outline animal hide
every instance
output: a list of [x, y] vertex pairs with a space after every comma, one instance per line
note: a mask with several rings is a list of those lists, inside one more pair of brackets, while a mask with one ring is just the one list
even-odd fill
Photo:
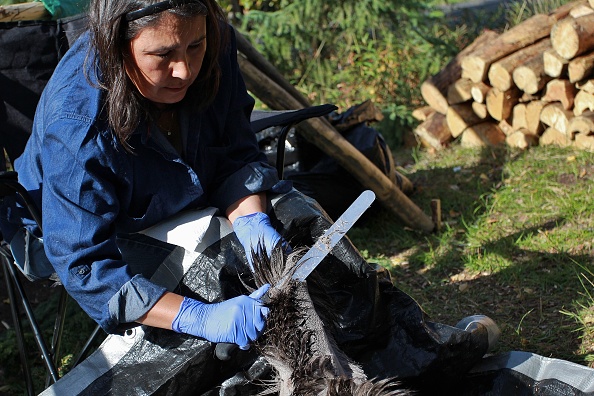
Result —
[[[323, 282], [315, 277], [315, 271], [308, 277], [307, 282], [299, 282], [290, 278], [296, 268], [297, 262], [303, 251], [297, 251], [285, 256], [278, 246], [273, 252], [271, 259], [254, 255], [256, 271], [254, 275], [257, 285], [269, 284], [273, 285], [268, 293], [270, 312], [267, 318], [267, 328], [255, 346], [273, 367], [276, 373], [274, 380], [262, 394], [297, 395], [322, 395], [333, 396], [358, 395], [411, 395], [409, 391], [399, 388], [400, 384], [393, 379], [369, 380], [359, 365], [350, 359], [339, 348], [334, 340], [332, 318], [336, 310], [324, 303], [323, 292]], [[319, 291], [310, 294], [309, 288]]]

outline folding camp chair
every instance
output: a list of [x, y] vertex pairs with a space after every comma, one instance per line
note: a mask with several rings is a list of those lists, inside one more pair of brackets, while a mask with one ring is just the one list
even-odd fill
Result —
[[[19, 197], [42, 230], [41, 213], [25, 189], [19, 183], [15, 171], [6, 171], [5, 154], [9, 162], [18, 157], [23, 151], [31, 129], [36, 105], [43, 89], [59, 60], [85, 27], [87, 19], [82, 15], [60, 20], [27, 21], [0, 23], [0, 58], [12, 60], [6, 63], [0, 62], [0, 199]], [[60, 346], [65, 320], [68, 295], [62, 286], [56, 288], [59, 299], [51, 340], [45, 340], [23, 284], [30, 281], [17, 268], [22, 268], [15, 264], [15, 257], [8, 243], [3, 241], [0, 233], [0, 257], [12, 314], [18, 349], [28, 394], [35, 394], [21, 317], [23, 310], [26, 319], [33, 332], [34, 339], [47, 371], [46, 387], [60, 378], [57, 367], [60, 356]], [[253, 112], [252, 125], [256, 132], [276, 125], [281, 130], [275, 134], [278, 140], [276, 167], [281, 179], [283, 174], [285, 139], [291, 127], [308, 118], [322, 116], [336, 109], [333, 105], [324, 105], [293, 111], [265, 112]], [[85, 357], [100, 329], [97, 325], [73, 361], [73, 367]], [[19, 60], [24, 60], [25, 64], [19, 64]]]
[[[60, 286], [60, 297], [55, 320], [53, 336], [49, 343], [44, 339], [23, 285], [24, 278], [15, 268], [22, 268], [15, 264], [15, 258], [7, 242], [1, 242], [0, 251], [5, 280], [10, 301], [18, 347], [28, 393], [34, 394], [33, 383], [29, 366], [19, 306], [19, 302], [32, 329], [36, 343], [48, 373], [46, 387], [60, 378], [57, 370], [60, 348], [60, 343], [64, 327], [68, 295], [64, 288]], [[252, 120], [253, 128], [258, 131], [277, 126], [280, 130], [277, 134], [278, 143], [276, 165], [277, 173], [282, 179], [284, 164], [284, 154], [285, 140], [290, 128], [304, 120], [325, 115], [336, 109], [334, 105], [322, 105], [293, 111], [258, 111], [253, 113]], [[19, 195], [42, 231], [42, 218], [40, 212], [26, 190], [18, 182], [16, 172], [12, 171], [0, 172], [0, 198]], [[71, 365], [77, 365], [87, 353], [100, 329], [97, 326]]]

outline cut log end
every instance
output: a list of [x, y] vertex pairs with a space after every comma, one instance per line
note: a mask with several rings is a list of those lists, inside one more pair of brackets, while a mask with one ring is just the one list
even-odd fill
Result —
[[551, 32], [551, 42], [553, 47], [558, 54], [565, 59], [569, 60], [576, 56], [579, 49], [579, 37], [576, 31], [576, 26], [573, 18], [570, 18], [559, 21], [553, 28]]

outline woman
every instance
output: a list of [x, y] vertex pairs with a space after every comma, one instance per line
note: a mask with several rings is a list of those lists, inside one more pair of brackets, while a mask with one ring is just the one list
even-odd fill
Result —
[[[81, 36], [58, 65], [42, 96], [36, 113], [32, 135], [23, 154], [15, 164], [21, 182], [31, 193], [42, 209], [45, 252], [53, 268], [68, 291], [87, 313], [109, 333], [117, 333], [137, 323], [194, 335], [215, 342], [237, 343], [244, 350], [263, 331], [267, 310], [258, 299], [266, 292], [267, 285], [248, 296], [241, 296], [216, 304], [206, 304], [171, 292], [148, 280], [159, 263], [144, 259], [138, 264], [123, 259], [136, 248], [122, 236], [143, 230], [185, 209], [212, 206], [218, 208], [232, 223], [238, 238], [248, 253], [255, 249], [257, 240], [261, 239], [267, 252], [281, 239], [266, 214], [266, 191], [286, 189], [259, 151], [248, 117], [255, 102], [247, 93], [238, 68], [233, 31], [225, 22], [224, 13], [214, 0], [173, 0], [157, 3], [150, 0], [94, 0], [91, 5], [88, 32]], [[35, 226], [29, 223], [29, 229], [35, 234]]]

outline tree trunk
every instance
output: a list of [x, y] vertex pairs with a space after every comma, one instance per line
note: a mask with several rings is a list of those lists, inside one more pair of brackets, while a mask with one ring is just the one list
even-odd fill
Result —
[[577, 134], [575, 137], [574, 146], [577, 148], [585, 150], [592, 152], [594, 152], [594, 135], [589, 135]]
[[506, 137], [497, 124], [491, 121], [487, 121], [470, 127], [465, 130], [461, 138], [461, 145], [465, 147], [476, 147], [495, 146], [505, 142]]
[[0, 7], [0, 22], [26, 21], [27, 20], [41, 20], [50, 19], [51, 15], [42, 2], [34, 1], [36, 2], [31, 2], [1, 6]]
[[546, 87], [545, 93], [542, 97], [542, 101], [553, 102], [560, 102], [566, 110], [571, 109], [574, 103], [574, 100], [577, 90], [574, 83], [573, 85], [569, 80], [563, 79], [554, 79], [549, 82]]
[[539, 137], [530, 133], [525, 129], [521, 129], [514, 132], [506, 137], [506, 143], [508, 146], [523, 149], [533, 146], [537, 146], [539, 141]]
[[488, 70], [492, 63], [529, 45], [549, 35], [553, 26], [557, 20], [555, 17], [541, 14], [537, 14], [500, 35], [497, 39], [491, 41], [486, 45], [478, 49], [471, 54], [462, 58], [462, 63], [463, 77], [469, 78], [474, 82], [484, 81], [487, 76]]
[[581, 5], [575, 7], [570, 11], [569, 16], [573, 18], [578, 18], [582, 16], [594, 13], [594, 10], [589, 5], [585, 4], [581, 4]]
[[527, 129], [527, 119], [526, 121], [527, 103], [519, 103], [514, 106], [512, 113], [512, 128], [516, 131], [522, 129]]
[[427, 120], [432, 114], [436, 112], [436, 110], [429, 106], [422, 106], [424, 107], [417, 108], [413, 111], [411, 115], [416, 119], [419, 121], [423, 122]]
[[569, 63], [568, 68], [568, 74], [570, 82], [575, 83], [584, 79], [591, 75], [594, 70], [594, 52], [589, 53], [572, 59]]
[[471, 89], [471, 95], [474, 101], [480, 103], [485, 103], [486, 99], [486, 96], [491, 87], [483, 82], [478, 82], [480, 83], [475, 83]]
[[498, 125], [499, 129], [506, 135], [504, 136], [508, 136], [514, 132], [514, 130], [512, 126], [506, 119], [499, 121], [497, 125]]
[[541, 53], [534, 56], [522, 65], [516, 68], [513, 72], [513, 80], [517, 87], [528, 94], [534, 94], [541, 90], [541, 89], [553, 78], [544, 73], [544, 69], [543, 54]]
[[549, 127], [544, 131], [539, 140], [539, 145], [554, 145], [562, 147], [569, 147], [572, 143], [570, 137], [564, 134], [552, 127]]
[[588, 110], [590, 111], [594, 111], [594, 94], [591, 94], [581, 89], [576, 95], [574, 102], [574, 107], [573, 112], [575, 116], [581, 115], [584, 111]]
[[552, 45], [559, 55], [566, 59], [570, 60], [577, 56], [586, 52], [594, 47], [594, 14], [589, 14], [575, 19], [569, 18], [559, 21], [553, 28], [551, 32], [551, 39]]
[[544, 124], [555, 129], [561, 133], [568, 134], [568, 130], [569, 120], [573, 117], [573, 113], [569, 110], [564, 109], [560, 103], [553, 103], [544, 107], [541, 112], [540, 117], [540, 121]]
[[574, 117], [569, 121], [568, 129], [568, 133], [574, 136], [578, 133], [585, 135], [594, 134], [594, 112], [590, 111], [585, 111], [582, 115]]
[[450, 106], [446, 114], [446, 122], [453, 137], [456, 138], [461, 135], [464, 130], [470, 126], [480, 123], [483, 120], [475, 114], [470, 103], [461, 104]]
[[445, 115], [448, 107], [447, 98], [447, 91], [450, 84], [461, 78], [461, 59], [468, 54], [493, 40], [497, 35], [496, 31], [486, 30], [469, 45], [462, 50], [438, 73], [421, 84], [421, 94], [426, 103], [437, 111]]
[[453, 105], [463, 103], [468, 101], [472, 99], [471, 90], [473, 82], [468, 79], [460, 78], [454, 82], [448, 87], [447, 96], [447, 100], [449, 105]]
[[415, 133], [424, 145], [432, 148], [436, 150], [442, 150], [452, 139], [452, 135], [447, 125], [445, 115], [438, 112], [435, 112], [425, 121], [415, 128]]
[[576, 87], [580, 90], [590, 94], [594, 94], [594, 79], [590, 79], [582, 81], [576, 83]]
[[555, 50], [552, 48], [543, 52], [543, 56], [544, 70], [546, 74], [554, 78], [559, 77], [563, 75], [567, 72], [568, 64], [568, 60], [560, 56]]
[[521, 93], [515, 86], [507, 91], [501, 91], [496, 88], [492, 88], [487, 95], [486, 103], [489, 114], [496, 120], [500, 121], [509, 118], [512, 113], [513, 108], [519, 101]]
[[542, 124], [540, 120], [540, 115], [543, 108], [549, 104], [549, 103], [542, 101], [536, 100], [528, 103], [526, 107], [526, 121], [527, 129], [532, 133], [536, 135], [540, 135], [544, 129]]
[[514, 85], [513, 76], [513, 71], [520, 66], [537, 55], [552, 47], [551, 46], [549, 38], [545, 38], [531, 45], [517, 51], [507, 56], [492, 64], [489, 69], [488, 76], [490, 85], [502, 91], [507, 91]]
[[473, 101], [471, 105], [472, 105], [472, 109], [476, 116], [482, 120], [488, 119], [489, 115], [486, 104]]

